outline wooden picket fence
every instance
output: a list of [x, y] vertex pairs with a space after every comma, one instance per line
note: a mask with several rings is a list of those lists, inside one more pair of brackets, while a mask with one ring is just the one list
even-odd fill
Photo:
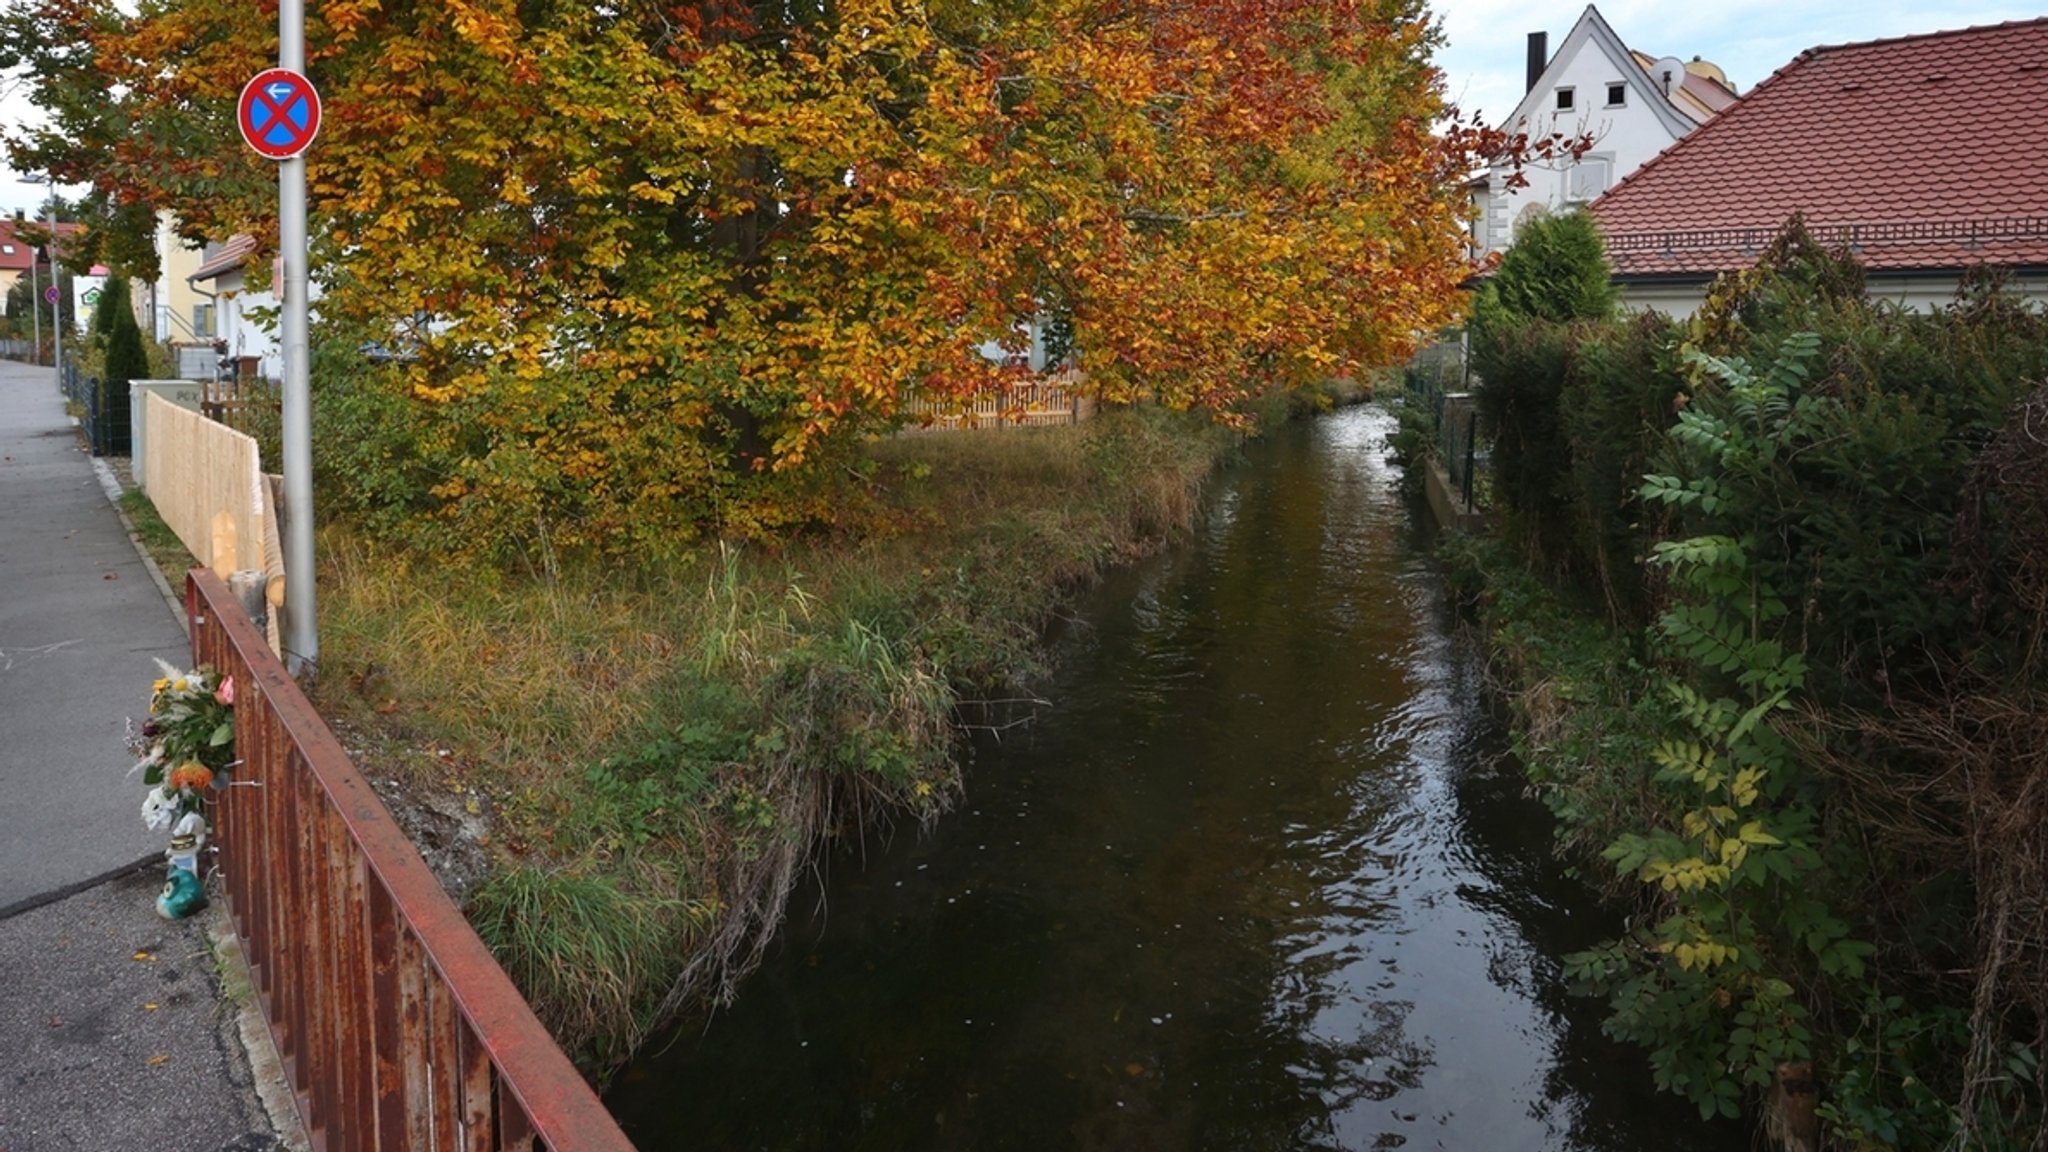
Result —
[[1069, 372], [1051, 376], [1036, 377], [975, 394], [964, 405], [952, 400], [941, 401], [913, 395], [905, 407], [918, 422], [914, 427], [942, 429], [1025, 427], [1078, 424], [1092, 414], [1094, 404], [1081, 394], [1079, 373]]

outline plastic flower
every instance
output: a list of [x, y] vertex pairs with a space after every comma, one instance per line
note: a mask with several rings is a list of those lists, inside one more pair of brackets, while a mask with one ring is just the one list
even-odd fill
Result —
[[178, 805], [174, 798], [165, 794], [164, 788], [152, 787], [147, 790], [141, 810], [142, 819], [147, 829], [158, 831], [169, 829], [177, 815]]
[[198, 761], [188, 761], [179, 765], [169, 773], [168, 782], [171, 789], [179, 790], [203, 791], [212, 783], [213, 771]]
[[214, 694], [215, 700], [224, 707], [232, 707], [234, 703], [234, 681], [232, 676], [224, 677]]

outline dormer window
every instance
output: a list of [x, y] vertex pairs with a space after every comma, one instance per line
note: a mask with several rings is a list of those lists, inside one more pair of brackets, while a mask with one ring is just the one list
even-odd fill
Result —
[[1563, 87], [1556, 90], [1555, 98], [1557, 111], [1564, 112], [1573, 110], [1575, 106], [1575, 94], [1573, 88]]
[[1627, 88], [1625, 83], [1615, 82], [1607, 85], [1607, 107], [1619, 107], [1625, 105]]

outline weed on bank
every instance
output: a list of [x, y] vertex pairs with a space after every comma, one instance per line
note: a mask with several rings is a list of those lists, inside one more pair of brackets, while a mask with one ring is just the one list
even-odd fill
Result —
[[1042, 633], [1063, 600], [1105, 568], [1157, 550], [1192, 523], [1202, 482], [1237, 439], [1203, 419], [1144, 409], [1111, 412], [1077, 427], [904, 435], [872, 443], [859, 469], [860, 531], [820, 531], [771, 545], [704, 545], [632, 565], [541, 556], [523, 565], [482, 566], [397, 547], [341, 525], [322, 536], [323, 710], [406, 743], [447, 751], [414, 770], [416, 788], [471, 787], [497, 806], [488, 875], [470, 898], [471, 919], [569, 1051], [600, 1069], [624, 1058], [650, 1031], [685, 1008], [728, 993], [773, 935], [794, 880], [830, 841], [879, 823], [932, 820], [960, 794], [956, 706], [963, 697], [1012, 695], [1042, 672]]

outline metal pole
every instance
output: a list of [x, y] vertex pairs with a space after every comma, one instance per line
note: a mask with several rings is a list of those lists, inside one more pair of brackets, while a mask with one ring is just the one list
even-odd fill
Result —
[[32, 288], [31, 307], [34, 340], [31, 362], [40, 364], [40, 303], [42, 291], [39, 281], [39, 259], [42, 252], [38, 251], [31, 255]]
[[[283, 269], [283, 380], [281, 445], [287, 524], [284, 561], [286, 566], [285, 641], [288, 668], [296, 677], [309, 667], [317, 669], [318, 641], [314, 559], [314, 511], [312, 485], [309, 366], [306, 162], [303, 153], [279, 163], [280, 246]], [[304, 74], [304, 0], [279, 0], [279, 67]]]
[[62, 333], [61, 312], [64, 294], [61, 267], [58, 261], [57, 215], [55, 209], [55, 180], [53, 175], [50, 183], [51, 197], [46, 206], [50, 234], [49, 247], [51, 254], [53, 287], [57, 292], [51, 303], [53, 315], [53, 364], [56, 381], [60, 391], [64, 386], [62, 351]]
[[1472, 503], [1473, 470], [1475, 462], [1476, 440], [1476, 409], [1468, 416], [1465, 441], [1462, 493], [1466, 513], [1473, 511]]

